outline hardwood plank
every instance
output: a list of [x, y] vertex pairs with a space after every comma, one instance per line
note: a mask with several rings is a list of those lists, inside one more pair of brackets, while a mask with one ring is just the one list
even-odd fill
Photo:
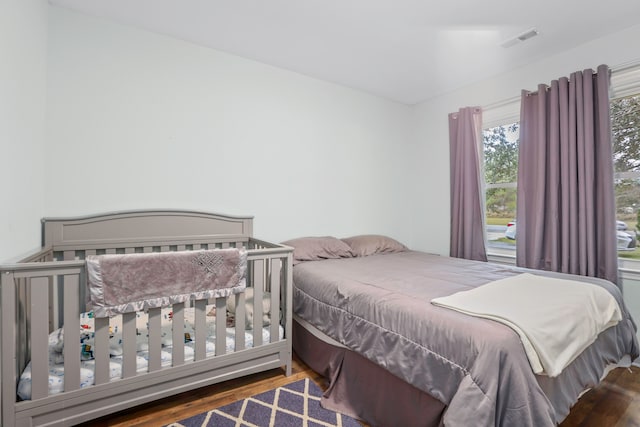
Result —
[[636, 396], [633, 401], [629, 406], [627, 410], [618, 423], [616, 427], [640, 427], [640, 397]]
[[637, 374], [635, 375], [629, 375], [625, 369], [619, 369], [612, 372], [612, 373], [618, 371], [619, 375], [615, 378], [615, 384], [626, 390], [631, 393], [635, 394], [636, 396], [640, 396], [640, 381], [638, 381], [637, 376], [638, 372], [640, 372], [640, 367], [632, 366], [631, 370]]
[[[285, 377], [281, 368], [264, 372], [206, 387], [151, 403], [83, 424], [82, 427], [156, 427], [186, 418], [304, 378], [310, 378], [323, 389], [327, 388], [325, 380], [307, 366], [294, 354], [292, 376]], [[584, 394], [572, 409], [568, 417], [558, 427], [640, 427], [640, 368], [634, 366], [630, 369], [619, 368], [610, 372], [606, 379], [597, 387]], [[369, 425], [362, 423], [364, 427]]]
[[633, 366], [629, 369], [625, 368], [618, 368], [610, 372], [603, 382], [598, 386], [583, 395], [572, 409], [568, 417], [558, 427], [589, 427], [616, 426], [623, 427], [640, 425], [640, 368]]

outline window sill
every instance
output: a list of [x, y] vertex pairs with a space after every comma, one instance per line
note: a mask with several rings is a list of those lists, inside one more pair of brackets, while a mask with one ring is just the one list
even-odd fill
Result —
[[623, 279], [627, 278], [630, 279], [640, 280], [640, 260], [636, 260], [621, 258], [619, 258], [619, 269], [620, 277]]
[[506, 249], [504, 250], [492, 248], [487, 254], [488, 261], [496, 263], [512, 265], [516, 265], [516, 258], [515, 251]]

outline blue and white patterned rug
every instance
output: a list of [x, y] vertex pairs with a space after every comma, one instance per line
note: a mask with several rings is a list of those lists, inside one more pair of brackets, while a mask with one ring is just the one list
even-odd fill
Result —
[[308, 379], [304, 379], [293, 383], [238, 401], [217, 409], [191, 417], [169, 425], [168, 427], [329, 427], [341, 426], [346, 427], [361, 427], [360, 423], [349, 417], [320, 407], [321, 390], [314, 382]]

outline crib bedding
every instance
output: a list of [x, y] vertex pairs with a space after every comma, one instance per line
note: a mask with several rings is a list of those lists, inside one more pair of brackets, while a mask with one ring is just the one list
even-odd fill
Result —
[[102, 317], [156, 307], [161, 307], [170, 303], [184, 302], [193, 299], [201, 299], [223, 297], [242, 292], [246, 287], [247, 249], [227, 248], [223, 249], [152, 253], [91, 255], [86, 258], [90, 304], [97, 316]]
[[[81, 360], [81, 388], [91, 386], [94, 382], [95, 362], [93, 358], [94, 338], [94, 312], [85, 312], [80, 314], [81, 338], [78, 344]], [[64, 328], [60, 328], [49, 334], [49, 394], [53, 395], [64, 391]], [[121, 314], [109, 318], [109, 371], [111, 380], [122, 376], [122, 356], [123, 352], [121, 331], [123, 327]], [[136, 340], [137, 352], [136, 363], [138, 372], [147, 372], [149, 359], [148, 346], [148, 316], [146, 312], [136, 312]], [[162, 344], [161, 359], [163, 367], [170, 366], [172, 358], [172, 307], [166, 307], [161, 309]], [[184, 308], [184, 361], [194, 360], [195, 318], [194, 308]], [[17, 390], [18, 396], [23, 400], [29, 400], [31, 396], [31, 364], [29, 363], [21, 375]], [[206, 351], [207, 357], [215, 355], [215, 315], [207, 315], [207, 328]], [[229, 354], [235, 350], [235, 327], [230, 325], [226, 329], [226, 350]], [[254, 332], [251, 328], [244, 331], [246, 349], [253, 347]], [[267, 323], [262, 329], [262, 342], [270, 342], [270, 330]], [[210, 305], [206, 309], [208, 313], [215, 313], [214, 306]], [[284, 329], [280, 325], [279, 330], [280, 340], [284, 335]]]
[[[432, 299], [475, 288], [486, 283], [532, 271], [498, 265], [436, 256], [414, 251], [300, 263], [293, 268], [294, 313], [330, 337], [412, 385], [436, 398], [448, 407], [444, 415], [444, 425], [493, 425], [554, 426], [563, 419], [584, 389], [597, 383], [606, 365], [619, 362], [625, 355], [639, 356], [635, 325], [624, 304], [618, 288], [608, 282], [597, 279], [570, 277], [603, 287], [614, 296], [622, 311], [622, 320], [599, 335], [596, 341], [556, 377], [534, 375], [517, 333], [507, 326], [487, 319], [474, 318], [452, 310], [430, 304]], [[533, 272], [541, 275], [558, 276], [552, 273]]]

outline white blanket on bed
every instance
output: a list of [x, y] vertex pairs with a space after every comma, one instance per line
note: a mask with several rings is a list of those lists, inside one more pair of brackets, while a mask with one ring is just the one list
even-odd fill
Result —
[[555, 377], [585, 349], [596, 340], [597, 335], [604, 330], [618, 323], [622, 318], [620, 308], [611, 294], [603, 288], [583, 282], [540, 276], [526, 273], [495, 281], [468, 291], [459, 292], [450, 296], [432, 299], [432, 304], [452, 309], [470, 315], [494, 320], [506, 324], [516, 331], [520, 337], [533, 370], [537, 374], [542, 374]]

